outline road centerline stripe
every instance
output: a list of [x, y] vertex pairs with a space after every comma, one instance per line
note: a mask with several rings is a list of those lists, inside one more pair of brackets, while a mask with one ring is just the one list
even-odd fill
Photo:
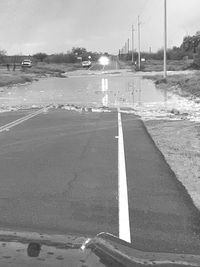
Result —
[[118, 195], [119, 215], [119, 238], [131, 243], [130, 226], [129, 212], [128, 197], [127, 183], [126, 168], [125, 160], [124, 143], [121, 114], [120, 109], [118, 109]]
[[49, 107], [44, 107], [44, 108], [37, 110], [37, 111], [27, 115], [23, 117], [11, 122], [0, 127], [0, 133], [4, 131], [6, 131], [11, 128], [17, 125], [22, 123], [27, 120], [36, 116], [46, 111]]

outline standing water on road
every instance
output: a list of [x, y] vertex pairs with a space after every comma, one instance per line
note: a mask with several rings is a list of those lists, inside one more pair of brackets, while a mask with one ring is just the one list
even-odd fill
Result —
[[152, 81], [148, 80], [144, 80], [137, 76], [131, 73], [125, 73], [116, 72], [112, 74], [104, 73], [96, 75], [75, 75], [73, 74], [67, 78], [46, 78], [30, 84], [19, 85], [6, 88], [0, 93], [0, 106], [2, 111], [24, 108], [38, 107], [51, 104], [56, 105], [62, 104], [65, 105], [73, 105], [85, 107], [92, 107], [96, 108], [101, 107], [116, 108], [118, 107], [131, 109], [132, 111], [146, 119], [151, 118], [164, 118], [175, 117], [170, 111], [175, 108], [179, 110], [191, 119], [196, 120], [200, 119], [200, 105], [192, 101], [171, 93], [157, 89]]

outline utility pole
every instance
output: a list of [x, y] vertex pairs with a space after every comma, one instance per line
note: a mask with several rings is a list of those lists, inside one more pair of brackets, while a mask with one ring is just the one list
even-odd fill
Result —
[[134, 27], [132, 24], [132, 64], [134, 61]]
[[127, 44], [127, 54], [129, 54], [129, 39], [128, 37]]
[[140, 47], [140, 25], [141, 25], [140, 21], [140, 17], [138, 15], [138, 67], [140, 71], [141, 66], [141, 62]]
[[151, 55], [152, 50], [151, 49], [151, 45], [149, 48], [149, 52]]
[[166, 55], [167, 49], [167, 5], [166, 0], [164, 0], [164, 71], [163, 75], [165, 79], [167, 76], [167, 59]]

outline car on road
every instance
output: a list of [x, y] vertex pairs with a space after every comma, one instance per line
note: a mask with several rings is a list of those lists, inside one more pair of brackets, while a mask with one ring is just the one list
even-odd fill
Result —
[[87, 68], [91, 67], [92, 64], [91, 61], [87, 60], [89, 61], [83, 61], [82, 63], [82, 67], [86, 67]]
[[28, 68], [32, 67], [32, 61], [29, 59], [24, 59], [21, 64], [22, 67], [25, 68], [23, 67], [28, 67]]

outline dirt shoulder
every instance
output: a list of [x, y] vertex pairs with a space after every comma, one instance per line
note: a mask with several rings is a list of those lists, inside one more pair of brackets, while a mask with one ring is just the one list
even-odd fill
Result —
[[80, 64], [54, 64], [40, 63], [33, 65], [31, 68], [22, 70], [20, 66], [17, 66], [15, 71], [14, 72], [12, 67], [11, 65], [10, 70], [7, 70], [6, 66], [1, 66], [0, 69], [0, 87], [13, 85], [16, 84], [22, 84], [28, 82], [32, 82], [32, 81], [40, 79], [42, 77], [53, 76], [55, 77], [66, 78], [66, 75], [63, 74], [66, 73], [66, 72], [76, 70], [80, 68]]
[[[185, 187], [197, 208], [200, 209], [200, 154], [199, 150], [200, 146], [200, 123], [194, 122], [187, 120], [150, 120], [144, 122], [155, 143], [162, 153], [179, 180]], [[192, 99], [195, 103], [200, 103], [200, 72], [195, 70], [194, 72], [181, 74], [170, 75], [165, 79], [160, 75], [148, 76], [144, 76], [144, 78], [153, 80], [155, 83], [157, 88], [168, 92], [172, 92], [186, 98]]]
[[151, 120], [153, 121], [146, 121], [145, 124], [149, 133], [152, 137], [155, 143], [162, 153], [179, 180], [185, 187], [192, 199], [197, 208], [200, 209], [200, 168], [199, 164], [200, 160], [200, 154], [199, 150], [200, 146], [200, 124], [195, 122], [180, 120], [182, 121]]

